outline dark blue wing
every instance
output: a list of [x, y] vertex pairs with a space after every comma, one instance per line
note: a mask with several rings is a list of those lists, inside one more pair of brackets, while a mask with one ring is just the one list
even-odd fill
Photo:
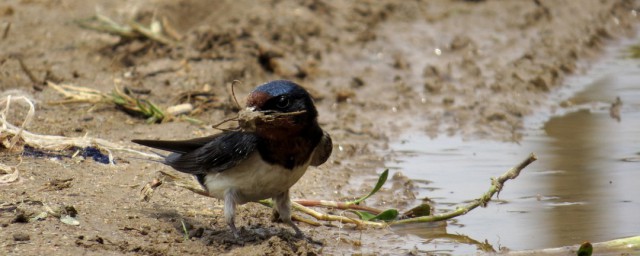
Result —
[[221, 172], [233, 167], [246, 158], [256, 150], [258, 139], [254, 134], [243, 132], [227, 132], [197, 139], [178, 141], [133, 140], [134, 143], [172, 152], [174, 152], [166, 157], [164, 163], [181, 172], [193, 174], [204, 174], [214, 172]]
[[333, 146], [331, 137], [330, 136], [327, 132], [323, 132], [323, 136], [322, 136], [318, 145], [317, 145], [311, 160], [310, 164], [313, 166], [318, 166], [326, 162], [330, 156], [331, 155]]

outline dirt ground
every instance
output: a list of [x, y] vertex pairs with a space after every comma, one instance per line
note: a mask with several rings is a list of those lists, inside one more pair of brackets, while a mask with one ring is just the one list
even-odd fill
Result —
[[[216, 133], [210, 126], [235, 112], [229, 93], [229, 85], [236, 79], [243, 82], [235, 88], [240, 100], [255, 86], [271, 79], [291, 79], [311, 90], [319, 109], [321, 126], [332, 135], [335, 150], [328, 164], [310, 170], [293, 189], [292, 198], [345, 200], [367, 193], [391, 152], [386, 144], [404, 132], [423, 132], [432, 136], [458, 134], [465, 137], [518, 141], [521, 135], [522, 118], [541, 105], [567, 75], [578, 72], [596, 58], [605, 42], [633, 34], [637, 23], [638, 1], [491, 1], [434, 0], [426, 1], [327, 1], [317, 0], [227, 1], [137, 0], [133, 1], [12, 0], [0, 1], [0, 90], [4, 93], [27, 95], [36, 101], [36, 117], [26, 130], [40, 134], [97, 137], [138, 149], [130, 139], [182, 139]], [[220, 202], [174, 187], [162, 187], [149, 202], [140, 202], [139, 189], [165, 167], [155, 163], [134, 159], [132, 155], [116, 152], [115, 167], [79, 157], [55, 159], [27, 156], [5, 150], [0, 153], [1, 163], [20, 166], [20, 181], [0, 185], [0, 254], [19, 255], [212, 255], [221, 254], [246, 255], [384, 254], [411, 253], [405, 238], [387, 230], [362, 230], [336, 224], [317, 227], [299, 223], [303, 231], [319, 244], [293, 238], [290, 228], [270, 221], [271, 210], [256, 204], [240, 206], [236, 224], [242, 228], [242, 240], [235, 241], [223, 221]], [[135, 94], [165, 107], [175, 104], [178, 93], [209, 88], [213, 94], [209, 105], [195, 117], [210, 125], [198, 125], [177, 121], [151, 125], [108, 104], [49, 104], [64, 99], [43, 81], [83, 86], [110, 93], [115, 84], [150, 94]], [[146, 39], [121, 41], [119, 37], [80, 28], [75, 21], [93, 16], [97, 12], [123, 23], [135, 19], [146, 25], [154, 17], [165, 20], [181, 38], [175, 45], [163, 45]], [[395, 186], [386, 189], [369, 204], [390, 204], [403, 209], [417, 203], [409, 182], [397, 176]], [[68, 225], [52, 217], [24, 224], [24, 216], [41, 213], [45, 207], [74, 206], [80, 226]], [[183, 228], [192, 236], [185, 240]]]

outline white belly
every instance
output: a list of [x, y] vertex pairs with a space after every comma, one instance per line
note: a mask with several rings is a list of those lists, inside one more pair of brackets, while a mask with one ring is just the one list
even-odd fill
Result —
[[210, 195], [219, 199], [223, 199], [225, 192], [229, 189], [234, 189], [237, 196], [237, 203], [243, 204], [247, 202], [256, 201], [273, 197], [288, 190], [291, 187], [302, 177], [308, 167], [309, 162], [292, 170], [286, 169], [280, 166], [270, 164], [262, 160], [259, 153], [254, 153], [235, 167], [219, 173], [215, 173], [207, 174], [204, 181], [204, 185]]

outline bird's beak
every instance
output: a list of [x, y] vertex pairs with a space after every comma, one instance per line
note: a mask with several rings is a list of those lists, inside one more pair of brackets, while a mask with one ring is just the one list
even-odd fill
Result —
[[274, 113], [277, 113], [277, 111], [269, 110], [256, 110], [258, 109], [254, 106], [250, 107], [246, 107], [245, 109], [245, 112], [249, 112], [258, 113], [266, 115]]

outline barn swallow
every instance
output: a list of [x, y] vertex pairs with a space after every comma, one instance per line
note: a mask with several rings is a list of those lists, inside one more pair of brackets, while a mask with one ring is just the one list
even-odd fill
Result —
[[302, 87], [290, 81], [278, 80], [260, 85], [248, 95], [245, 111], [260, 114], [267, 118], [257, 118], [250, 128], [246, 128], [235, 131], [226, 131], [212, 136], [180, 141], [142, 140], [131, 140], [135, 143], [154, 148], [171, 152], [162, 162], [178, 171], [194, 175], [197, 180], [210, 195], [224, 201], [224, 213], [226, 221], [234, 236], [239, 237], [234, 221], [234, 216], [237, 205], [272, 198], [274, 202], [274, 207], [282, 221], [293, 228], [297, 237], [304, 237], [303, 233], [291, 220], [291, 205], [289, 190], [305, 173], [309, 165], [318, 166], [326, 162], [332, 151], [332, 141], [328, 133], [323, 131], [317, 121], [318, 113], [308, 92]]

